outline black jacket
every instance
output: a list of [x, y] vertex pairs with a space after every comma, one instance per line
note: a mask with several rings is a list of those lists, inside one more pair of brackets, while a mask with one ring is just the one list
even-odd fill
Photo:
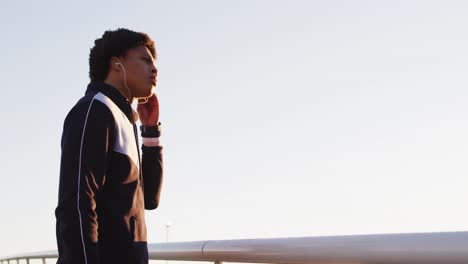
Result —
[[162, 179], [162, 148], [157, 146], [153, 147], [142, 146], [141, 161], [134, 115], [130, 103], [113, 87], [102, 82], [90, 83], [86, 93], [71, 110], [65, 119], [61, 144], [62, 151], [61, 160], [58, 205], [55, 211], [56, 219], [56, 232], [59, 256], [57, 263], [62, 264], [111, 264], [133, 264], [148, 263], [148, 253], [144, 209], [155, 209], [158, 205]]

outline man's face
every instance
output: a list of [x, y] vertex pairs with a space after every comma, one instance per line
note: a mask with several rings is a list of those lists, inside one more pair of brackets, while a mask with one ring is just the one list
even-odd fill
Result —
[[155, 60], [148, 49], [143, 45], [136, 48], [128, 50], [125, 57], [121, 58], [122, 64], [125, 68], [126, 74], [126, 81], [129, 89], [133, 98], [138, 98], [149, 97], [153, 93], [153, 89], [156, 85], [157, 79], [157, 75], [158, 71], [154, 64]]

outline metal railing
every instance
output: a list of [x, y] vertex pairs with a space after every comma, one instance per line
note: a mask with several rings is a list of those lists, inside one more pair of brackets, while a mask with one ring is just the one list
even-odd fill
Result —
[[[468, 232], [442, 232], [440, 233], [387, 234], [377, 235], [336, 236], [283, 238], [199, 241], [189, 242], [157, 243], [148, 245], [150, 260], [204, 261], [217, 263], [228, 262], [273, 263], [306, 264], [398, 264], [468, 264]], [[42, 259], [44, 264], [48, 258], [57, 258], [57, 250], [12, 256], [0, 259], [2, 264], [17, 262], [24, 259], [28, 264], [31, 259]]]

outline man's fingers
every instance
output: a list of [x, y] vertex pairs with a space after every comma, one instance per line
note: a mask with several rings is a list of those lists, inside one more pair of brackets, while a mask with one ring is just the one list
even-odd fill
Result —
[[154, 104], [154, 102], [158, 103], [156, 94], [153, 93], [151, 96], [144, 99], [139, 99], [139, 102], [143, 103], [145, 102], [149, 103]]

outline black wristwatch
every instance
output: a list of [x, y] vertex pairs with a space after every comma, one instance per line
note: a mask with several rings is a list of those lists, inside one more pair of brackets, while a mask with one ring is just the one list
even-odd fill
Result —
[[160, 137], [161, 133], [161, 124], [159, 121], [158, 124], [154, 126], [145, 126], [141, 125], [140, 128], [141, 133], [141, 137], [150, 138], [156, 138]]

